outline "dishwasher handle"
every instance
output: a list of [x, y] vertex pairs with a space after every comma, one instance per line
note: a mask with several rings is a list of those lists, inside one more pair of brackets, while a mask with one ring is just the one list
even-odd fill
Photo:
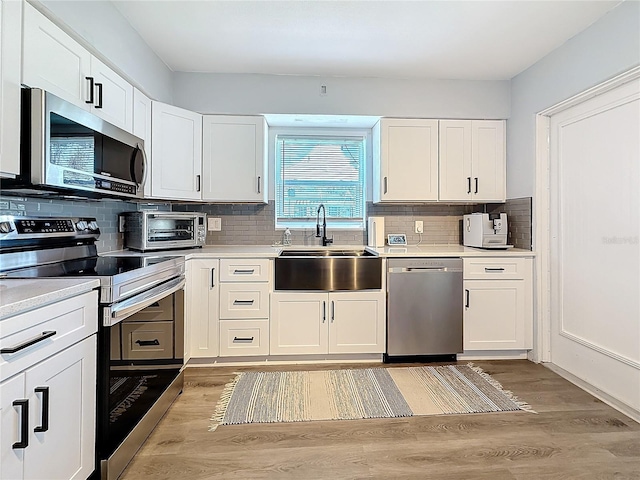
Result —
[[387, 269], [389, 273], [425, 273], [441, 273], [456, 272], [460, 272], [463, 270], [461, 268], [443, 267], [391, 267]]

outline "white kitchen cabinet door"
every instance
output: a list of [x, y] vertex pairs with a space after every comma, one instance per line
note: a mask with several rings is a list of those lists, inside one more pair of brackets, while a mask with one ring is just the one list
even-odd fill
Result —
[[152, 101], [152, 142], [153, 160], [151, 193], [154, 198], [186, 200], [201, 200], [202, 131], [202, 115], [163, 103]]
[[25, 451], [25, 447], [13, 448], [13, 445], [29, 439], [22, 437], [22, 417], [23, 409], [29, 406], [18, 403], [29, 401], [25, 394], [25, 374], [21, 373], [0, 384], [0, 474], [0, 478], [19, 480], [23, 478]]
[[144, 190], [144, 198], [151, 198], [151, 180], [152, 158], [151, 151], [152, 125], [151, 100], [137, 89], [134, 89], [133, 96], [133, 134], [144, 141], [144, 151], [146, 159]]
[[421, 119], [393, 119], [383, 118], [375, 126], [373, 130], [374, 163], [373, 176], [373, 196], [374, 202], [438, 201], [438, 121]]
[[441, 120], [439, 126], [440, 156], [439, 160], [440, 164], [439, 197], [440, 201], [504, 202], [506, 197], [506, 169], [504, 121], [466, 120]]
[[267, 203], [266, 120], [260, 116], [238, 116], [204, 115], [203, 120], [203, 200], [218, 202], [250, 202]]
[[328, 352], [328, 293], [288, 293], [275, 293], [271, 294], [270, 327], [270, 355], [293, 354], [323, 354]]
[[190, 358], [198, 358], [217, 357], [219, 353], [219, 259], [190, 259], [188, 269], [187, 290], [189, 299], [186, 314], [187, 327], [190, 333]]
[[22, 2], [1, 0], [0, 5], [0, 177], [14, 177], [20, 174], [20, 96], [21, 80], [20, 76], [21, 62], [21, 46]]
[[474, 350], [522, 350], [532, 347], [527, 341], [528, 336], [525, 332], [525, 327], [531, 323], [526, 321], [527, 312], [526, 285], [525, 280], [465, 280], [464, 286], [467, 297], [464, 310], [463, 345], [465, 351]]
[[24, 9], [23, 34], [23, 44], [22, 83], [30, 87], [41, 88], [57, 96], [75, 104], [87, 108], [85, 103], [89, 98], [89, 84], [91, 56], [89, 52], [27, 2], [21, 2]]
[[329, 353], [383, 353], [385, 349], [385, 294], [381, 292], [331, 292], [329, 296]]
[[133, 86], [95, 57], [91, 57], [91, 76], [94, 81], [94, 103], [90, 104], [92, 112], [106, 121], [123, 129], [130, 133], [133, 132]]
[[[0, 463], [0, 478], [17, 479], [85, 480], [93, 471], [95, 466], [96, 345], [96, 335], [92, 336], [37, 364], [24, 372], [0, 384], [0, 400], [2, 433], [0, 444], [2, 459]], [[22, 420], [22, 408], [28, 408], [27, 437], [23, 439], [21, 434]], [[27, 439], [28, 446], [22, 448], [13, 448], [14, 443]], [[28, 402], [28, 407], [14, 405], [15, 400]]]
[[506, 171], [505, 136], [505, 121], [473, 120], [472, 125], [472, 141], [473, 183], [473, 201], [491, 201], [504, 202], [506, 198]]
[[473, 183], [472, 172], [471, 136], [472, 132], [472, 122], [468, 120], [440, 120], [439, 125], [439, 199], [445, 201], [452, 201], [471, 200]]

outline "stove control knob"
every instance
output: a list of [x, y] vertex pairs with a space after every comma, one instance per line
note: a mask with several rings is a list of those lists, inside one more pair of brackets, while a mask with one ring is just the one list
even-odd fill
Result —
[[80, 221], [76, 223], [76, 228], [81, 231], [86, 230], [88, 226], [88, 225], [86, 221]]
[[93, 221], [90, 221], [88, 225], [88, 229], [92, 231], [97, 231], [99, 228], [97, 222]]
[[10, 222], [1, 222], [0, 225], [0, 233], [8, 233], [14, 230]]

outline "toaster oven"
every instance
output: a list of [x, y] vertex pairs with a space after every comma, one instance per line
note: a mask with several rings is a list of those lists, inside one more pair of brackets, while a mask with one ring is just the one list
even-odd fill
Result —
[[141, 251], [175, 249], [202, 247], [205, 243], [206, 237], [206, 214], [197, 212], [169, 212], [147, 211], [139, 211], [135, 212], [128, 212], [121, 215], [124, 233], [124, 247]]

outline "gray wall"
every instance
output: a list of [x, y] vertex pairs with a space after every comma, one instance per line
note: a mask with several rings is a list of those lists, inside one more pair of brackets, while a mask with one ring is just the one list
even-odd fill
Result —
[[571, 39], [525, 71], [511, 80], [511, 115], [507, 123], [507, 198], [534, 196], [535, 184], [535, 114], [629, 69], [640, 64], [640, 1], [625, 1], [587, 29]]
[[[328, 77], [273, 75], [185, 73], [176, 72], [174, 76], [174, 104], [193, 111], [209, 114], [310, 114], [359, 115], [444, 118], [507, 119], [510, 111], [510, 81], [413, 80], [373, 78]], [[328, 93], [324, 96], [320, 95], [320, 85], [326, 85]]]
[[28, 0], [37, 8], [74, 37], [96, 56], [104, 60], [124, 77], [151, 98], [171, 104], [173, 99], [172, 82], [172, 72], [152, 50], [115, 7], [111, 2], [102, 0], [82, 1], [54, 0]]

